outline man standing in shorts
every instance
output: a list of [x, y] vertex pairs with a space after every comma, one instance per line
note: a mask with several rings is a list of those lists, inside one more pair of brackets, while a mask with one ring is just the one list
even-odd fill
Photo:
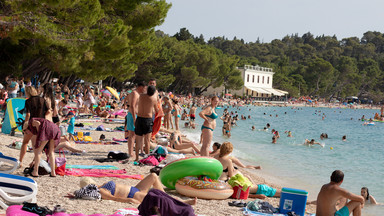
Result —
[[144, 93], [145, 87], [145, 83], [141, 82], [137, 84], [136, 89], [131, 92], [127, 97], [128, 101], [128, 112], [125, 119], [125, 136], [127, 140], [128, 138], [128, 153], [132, 158], [133, 156], [133, 149], [135, 138], [135, 124], [138, 107], [138, 101], [140, 94]]
[[150, 146], [150, 141], [153, 124], [153, 114], [158, 112], [157, 102], [156, 86], [148, 86], [147, 90], [147, 94], [141, 94], [138, 101], [138, 110], [137, 117], [135, 123], [135, 130], [136, 140], [135, 151], [136, 157], [135, 161], [139, 161], [139, 151], [144, 144], [144, 149], [146, 154], [149, 154]]
[[[317, 198], [317, 202], [316, 215], [319, 216], [328, 216], [332, 215], [339, 216], [349, 216], [352, 211], [354, 216], [361, 216], [361, 209], [364, 204], [364, 198], [361, 196], [352, 193], [340, 187], [343, 181], [344, 176], [343, 172], [339, 170], [335, 170], [332, 174], [330, 183], [323, 185], [319, 193]], [[346, 199], [351, 200], [343, 207], [338, 210], [336, 207], [338, 201]]]
[[[161, 99], [159, 97], [158, 91], [156, 91], [155, 96], [157, 99], [157, 103], [158, 111], [155, 113], [154, 118], [154, 122], [152, 131], [152, 135], [151, 138], [154, 139], [155, 139], [155, 135], [159, 132], [161, 125], [161, 120], [164, 115], [164, 113], [162, 109]], [[156, 80], [153, 78], [149, 80], [148, 85], [151, 86], [155, 86], [156, 88]]]

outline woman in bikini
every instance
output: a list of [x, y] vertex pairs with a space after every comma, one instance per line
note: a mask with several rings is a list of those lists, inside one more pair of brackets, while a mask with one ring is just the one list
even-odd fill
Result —
[[[151, 173], [142, 180], [135, 186], [129, 186], [124, 184], [120, 184], [113, 181], [110, 181], [99, 186], [98, 187], [100, 191], [101, 198], [107, 200], [111, 200], [119, 202], [140, 204], [151, 188], [157, 189], [164, 192], [163, 186], [159, 179], [157, 175], [153, 173]], [[92, 178], [86, 177], [81, 180], [80, 184], [81, 188], [91, 184], [98, 185]], [[197, 200], [196, 198], [194, 199], [183, 201], [186, 203], [192, 205], [196, 204]], [[72, 194], [68, 194], [69, 196], [73, 196]]]
[[[170, 129], [170, 126], [172, 122], [171, 115], [171, 111], [173, 108], [168, 97], [164, 97], [163, 111], [164, 113], [164, 125], [166, 129]], [[173, 129], [173, 126], [172, 127]]]
[[179, 129], [179, 121], [181, 117], [180, 112], [181, 108], [178, 104], [178, 100], [174, 99], [176, 100], [173, 100], [174, 105], [173, 108], [173, 112], [174, 110], [173, 114], [175, 123], [175, 130], [178, 131]]
[[201, 129], [202, 131], [202, 139], [201, 156], [209, 156], [209, 151], [210, 145], [212, 141], [213, 135], [213, 130], [215, 129], [216, 125], [216, 120], [219, 116], [215, 113], [215, 109], [219, 102], [219, 97], [215, 96], [211, 98], [211, 104], [202, 110], [199, 114], [200, 117], [204, 119], [204, 122]]

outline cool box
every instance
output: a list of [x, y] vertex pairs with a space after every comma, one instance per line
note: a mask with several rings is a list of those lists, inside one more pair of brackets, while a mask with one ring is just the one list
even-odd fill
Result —
[[293, 211], [297, 214], [301, 216], [304, 216], [305, 212], [306, 204], [307, 200], [308, 192], [303, 190], [288, 188], [282, 188], [281, 196], [280, 201], [280, 213], [287, 213]]

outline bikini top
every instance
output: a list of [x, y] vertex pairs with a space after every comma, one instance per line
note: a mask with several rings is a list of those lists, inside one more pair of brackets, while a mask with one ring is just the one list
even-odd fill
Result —
[[104, 185], [101, 187], [99, 188], [103, 188], [106, 189], [111, 192], [111, 195], [114, 195], [115, 191], [116, 185], [114, 181], [110, 181], [108, 182]]
[[[225, 173], [228, 172], [228, 167], [222, 171]], [[237, 170], [239, 168], [235, 167], [233, 168]]]
[[205, 115], [205, 116], [210, 118], [213, 119], [217, 119], [218, 117], [219, 116], [215, 113], [213, 111], [211, 115]]

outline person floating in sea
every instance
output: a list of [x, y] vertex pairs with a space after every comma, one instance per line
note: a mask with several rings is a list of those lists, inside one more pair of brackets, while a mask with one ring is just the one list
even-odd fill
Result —
[[[352, 193], [340, 187], [343, 182], [344, 177], [344, 173], [339, 170], [335, 170], [332, 174], [330, 178], [330, 183], [323, 185], [319, 193], [317, 198], [317, 202], [316, 215], [319, 216], [327, 216], [334, 215], [347, 216], [353, 212], [353, 215], [361, 215], [361, 209], [364, 205], [364, 197]], [[337, 202], [341, 199], [347, 199], [351, 200], [342, 207], [343, 208], [337, 209], [336, 206]]]

